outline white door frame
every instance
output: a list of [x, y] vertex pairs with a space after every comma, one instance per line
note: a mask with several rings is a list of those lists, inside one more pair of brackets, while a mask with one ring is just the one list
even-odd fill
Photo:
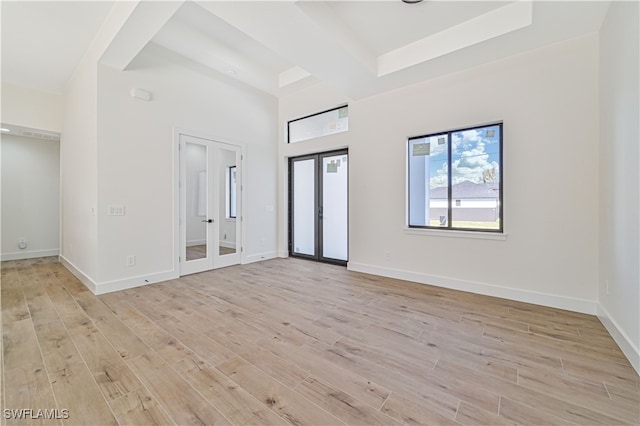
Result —
[[[174, 128], [174, 237], [174, 268], [179, 276], [231, 265], [244, 263], [244, 228], [243, 213], [244, 198], [243, 183], [245, 174], [244, 167], [245, 145], [240, 143], [209, 135], [183, 129]], [[187, 266], [185, 257], [186, 253], [186, 207], [184, 157], [183, 157], [185, 138], [193, 138], [200, 141], [205, 145], [222, 148], [229, 146], [229, 150], [236, 151], [237, 208], [236, 229], [236, 254], [220, 256], [218, 243], [219, 239], [220, 221], [226, 219], [219, 217], [219, 200], [213, 199], [215, 222], [208, 226], [207, 237], [207, 244], [211, 245], [210, 254], [202, 261], [190, 261], [191, 266]], [[208, 173], [208, 180], [210, 184], [214, 182], [213, 173]]]

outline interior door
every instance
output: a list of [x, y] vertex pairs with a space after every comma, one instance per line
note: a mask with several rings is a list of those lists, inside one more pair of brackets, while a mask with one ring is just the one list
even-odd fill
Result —
[[309, 155], [290, 159], [289, 172], [290, 179], [289, 250], [291, 256], [332, 263], [346, 264], [348, 257], [348, 152], [343, 150], [325, 153]]
[[185, 275], [240, 263], [241, 221], [241, 147], [186, 135], [180, 135], [180, 249], [180, 274]]

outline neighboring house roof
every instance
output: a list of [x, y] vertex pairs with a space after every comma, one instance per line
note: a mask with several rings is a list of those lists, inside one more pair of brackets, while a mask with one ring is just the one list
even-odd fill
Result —
[[[467, 199], [488, 198], [495, 199], [499, 197], [499, 183], [495, 182], [489, 183], [474, 183], [470, 181], [466, 181], [453, 185], [452, 190], [452, 197], [455, 199]], [[430, 199], [448, 199], [448, 187], [438, 187], [430, 190]]]

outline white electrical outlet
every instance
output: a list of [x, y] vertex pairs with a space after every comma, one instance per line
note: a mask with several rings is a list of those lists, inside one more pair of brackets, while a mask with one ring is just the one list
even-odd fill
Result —
[[391, 259], [391, 255], [390, 251], [385, 251], [384, 254], [384, 258], [387, 262], [388, 261]]
[[134, 266], [136, 263], [136, 257], [134, 256], [127, 256], [127, 266]]

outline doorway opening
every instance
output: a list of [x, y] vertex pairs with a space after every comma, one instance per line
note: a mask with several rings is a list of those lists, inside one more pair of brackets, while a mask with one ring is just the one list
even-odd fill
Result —
[[18, 260], [60, 255], [60, 246], [61, 216], [60, 133], [25, 127], [0, 122], [2, 128], [0, 138], [0, 173], [2, 201], [1, 206], [1, 238], [0, 257], [2, 261]]
[[181, 276], [241, 263], [241, 237], [242, 205], [241, 200], [242, 150], [240, 146], [188, 135], [179, 134], [180, 172], [180, 252], [179, 259]]
[[348, 150], [341, 150], [289, 158], [289, 256], [336, 264], [346, 265], [348, 258]]

